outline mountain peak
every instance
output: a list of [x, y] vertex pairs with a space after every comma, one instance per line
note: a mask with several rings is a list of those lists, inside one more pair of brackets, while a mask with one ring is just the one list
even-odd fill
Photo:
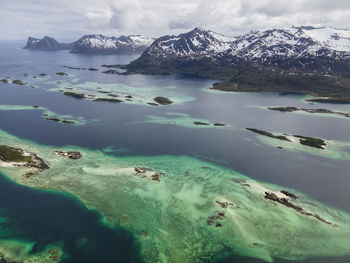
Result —
[[55, 39], [51, 37], [45, 36], [44, 38], [40, 39], [35, 38], [31, 37], [28, 37], [27, 43], [25, 47], [24, 48], [28, 49], [37, 50], [54, 51], [59, 50], [70, 49], [72, 45], [72, 43], [60, 43]]
[[[194, 68], [200, 65], [207, 67], [215, 66], [230, 69], [240, 70], [248, 66], [257, 65], [269, 67], [279, 67], [288, 70], [304, 70], [324, 72], [340, 72], [343, 64], [350, 62], [350, 31], [343, 29], [337, 29], [329, 27], [318, 27], [303, 26], [281, 29], [272, 29], [261, 31], [254, 31], [235, 37], [228, 37], [209, 30], [205, 30], [201, 28], [196, 28], [191, 31], [175, 36], [166, 36], [156, 39], [154, 42], [133, 65], [142, 65], [156, 61], [155, 64], [147, 64], [150, 67], [156, 68], [160, 65], [165, 68], [175, 68], [181, 65], [186, 65]], [[159, 59], [163, 62], [157, 65]], [[350, 71], [346, 74], [350, 75]]]
[[95, 54], [114, 54], [137, 53], [142, 53], [154, 40], [146, 37], [130, 35], [131, 36], [110, 37], [99, 34], [95, 34], [93, 35], [85, 35], [78, 40], [74, 45], [71, 51], [72, 53]]

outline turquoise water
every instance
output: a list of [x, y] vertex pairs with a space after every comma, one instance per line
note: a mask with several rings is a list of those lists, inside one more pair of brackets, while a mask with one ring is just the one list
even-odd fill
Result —
[[[323, 108], [349, 112], [350, 107], [346, 105], [306, 105], [301, 96], [277, 94], [226, 94], [208, 91], [214, 81], [176, 76], [126, 76], [106, 75], [101, 73], [104, 69], [99, 65], [125, 63], [133, 58], [129, 56], [86, 56], [70, 54], [66, 52], [32, 52], [15, 48], [9, 45], [0, 45], [0, 78], [8, 76], [12, 79], [19, 79], [30, 83], [26, 86], [0, 83], [0, 104], [5, 105], [0, 112], [0, 128], [20, 138], [31, 140], [37, 144], [59, 147], [71, 145], [93, 150], [106, 150], [110, 155], [119, 157], [190, 156], [239, 172], [253, 179], [286, 187], [299, 191], [324, 204], [350, 212], [349, 172], [350, 164], [346, 158], [338, 158], [344, 149], [314, 154], [308, 149], [278, 149], [278, 142], [263, 141], [244, 128], [251, 127], [274, 132], [320, 137], [339, 142], [349, 143], [350, 119], [323, 116], [273, 112], [261, 108], [268, 106], [293, 106]], [[1, 239], [22, 240], [34, 243], [32, 254], [42, 251], [48, 246], [55, 245], [62, 248], [66, 256], [63, 262], [97, 262], [129, 262], [139, 260], [140, 247], [133, 232], [117, 223], [115, 230], [101, 221], [101, 215], [94, 211], [89, 210], [72, 196], [35, 190], [14, 184], [0, 177], [0, 209]], [[68, 88], [96, 94], [98, 88], [125, 95], [129, 92], [134, 96], [134, 102], [116, 103], [97, 102], [86, 99], [80, 100], [63, 95], [59, 90]], [[80, 120], [82, 125], [67, 125], [45, 120], [42, 110], [26, 110], [33, 105], [38, 105], [56, 116], [71, 116], [67, 119]], [[174, 105], [153, 107], [146, 104], [158, 95], [168, 96], [175, 101]], [[319, 258], [294, 261], [295, 262], [349, 262], [349, 258]], [[62, 68], [63, 65], [79, 67], [97, 67], [99, 72], [78, 71]], [[247, 258], [235, 255], [224, 262], [248, 262]], [[195, 120], [211, 123], [209, 127], [192, 125]], [[69, 73], [69, 77], [61, 77], [54, 74], [61, 71]], [[213, 123], [225, 123], [227, 127], [212, 127]], [[16, 110], [8, 110], [8, 105], [20, 105]], [[41, 72], [49, 74], [47, 78], [37, 77]], [[249, 258], [249, 262], [262, 262], [261, 260]], [[275, 262], [290, 262], [274, 258]], [[121, 215], [114, 211], [116, 217]], [[182, 166], [180, 161], [175, 165]]]
[[126, 231], [121, 228], [115, 229], [108, 227], [101, 222], [101, 215], [96, 212], [86, 209], [83, 204], [69, 195], [58, 194], [35, 190], [22, 186], [17, 185], [7, 179], [0, 172], [0, 216], [5, 219], [0, 225], [0, 240], [19, 240], [35, 244], [29, 254], [35, 254], [45, 250], [46, 247], [57, 243], [67, 253], [61, 262], [142, 262], [138, 255], [138, 245], [134, 240], [132, 234]]

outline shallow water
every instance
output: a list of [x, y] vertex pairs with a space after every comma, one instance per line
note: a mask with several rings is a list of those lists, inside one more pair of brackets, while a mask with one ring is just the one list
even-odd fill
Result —
[[17, 185], [7, 179], [0, 172], [0, 216], [4, 218], [4, 222], [0, 223], [0, 239], [10, 240], [14, 239], [34, 243], [31, 255], [40, 252], [47, 246], [59, 244], [65, 252], [67, 256], [61, 262], [142, 262], [138, 257], [138, 248], [137, 244], [133, 239], [132, 234], [122, 229], [113, 229], [104, 225], [101, 221], [101, 216], [96, 212], [87, 210], [82, 204], [71, 196], [40, 191]]
[[[93, 120], [82, 126], [67, 125], [46, 121], [42, 116], [42, 112], [35, 110], [0, 111], [0, 128], [16, 136], [34, 141], [41, 144], [61, 146], [70, 145], [100, 150], [108, 148], [110, 153], [119, 156], [187, 155], [197, 157], [232, 169], [255, 179], [298, 190], [321, 202], [350, 212], [350, 190], [349, 161], [300, 151], [282, 150], [263, 142], [244, 128], [251, 127], [276, 132], [309, 136], [317, 136], [338, 141], [350, 142], [349, 132], [350, 119], [325, 116], [275, 112], [264, 109], [268, 106], [297, 106], [311, 108], [324, 108], [349, 112], [350, 106], [344, 105], [310, 105], [304, 102], [303, 96], [265, 93], [260, 94], [252, 93], [231, 94], [208, 91], [214, 81], [176, 76], [122, 76], [102, 74], [100, 64], [116, 64], [125, 63], [133, 58], [129, 56], [87, 56], [70, 54], [64, 51], [54, 52], [32, 52], [15, 48], [18, 44], [13, 46], [2, 44], [0, 48], [0, 75], [22, 80], [31, 84], [26, 86], [0, 83], [0, 105], [40, 105], [60, 116], [65, 115], [81, 116], [85, 120]], [[80, 100], [65, 96], [57, 90], [64, 83], [84, 89], [87, 81], [90, 88], [94, 86], [109, 90], [113, 84], [122, 84], [140, 91], [137, 95], [145, 100], [136, 104], [96, 102], [88, 100]], [[175, 101], [175, 105], [154, 107], [145, 105], [157, 92], [161, 95], [166, 94]], [[201, 127], [188, 125], [194, 120], [225, 123], [230, 127]], [[98, 72], [71, 70], [61, 67], [64, 65], [78, 67], [98, 67]], [[80, 221], [86, 215], [85, 214], [66, 219], [66, 225], [74, 224], [74, 220]], [[22, 208], [9, 204], [8, 210], [20, 212]], [[48, 74], [49, 78], [32, 78], [42, 72]], [[61, 77], [54, 74], [61, 71], [69, 73], [69, 77]], [[176, 122], [167, 123], [169, 117], [180, 116]], [[62, 235], [67, 241], [74, 238], [62, 231]], [[99, 229], [99, 224], [97, 218], [92, 228]], [[47, 232], [59, 231], [51, 225]], [[244, 262], [237, 258], [230, 262]], [[32, 84], [38, 88], [29, 88]], [[19, 186], [13, 186], [14, 192]], [[18, 221], [18, 227], [24, 222]], [[31, 74], [25, 78], [24, 73]], [[72, 250], [71, 255], [78, 253]], [[82, 208], [76, 207], [77, 211]]]

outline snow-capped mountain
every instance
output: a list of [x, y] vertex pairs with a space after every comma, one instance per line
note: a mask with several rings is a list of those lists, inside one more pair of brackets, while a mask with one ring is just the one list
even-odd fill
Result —
[[144, 37], [139, 35], [121, 36], [117, 38], [115, 37], [108, 37], [101, 35], [86, 35], [76, 41], [71, 51], [72, 53], [95, 54], [114, 54], [141, 53], [149, 47], [152, 43], [154, 39]]
[[181, 34], [177, 36], [164, 36], [157, 39], [152, 44], [145, 53], [151, 56], [163, 58], [190, 57], [212, 56], [230, 49], [235, 38], [231, 37], [227, 37], [210, 31], [204, 30], [200, 28], [196, 28], [188, 33]]
[[233, 68], [238, 70], [251, 65], [256, 65], [273, 67], [277, 67], [287, 70], [295, 70], [318, 71], [324, 73], [332, 72], [337, 74], [350, 76], [350, 72], [345, 72], [344, 63], [349, 64], [350, 56], [350, 31], [346, 29], [338, 29], [326, 27], [319, 28], [309, 27], [293, 27], [286, 29], [275, 29], [263, 31], [252, 31], [246, 34], [234, 37], [227, 37], [208, 30], [197, 28], [187, 33], [181, 34], [177, 36], [166, 36], [156, 39], [150, 47], [143, 53], [141, 57], [130, 65], [131, 70], [136, 71], [142, 67], [147, 66], [155, 67], [157, 63], [163, 67], [167, 67], [172, 64], [176, 64], [176, 68], [180, 68], [182, 64], [197, 66], [209, 65]]
[[89, 54], [134, 54], [141, 53], [147, 49], [152, 43], [155, 39], [143, 37], [139, 35], [135, 35], [115, 37], [108, 37], [101, 35], [85, 35], [78, 40], [74, 42], [70, 43], [60, 43], [53, 38], [47, 36], [42, 39], [39, 39], [31, 37], [28, 38], [26, 46], [23, 48], [34, 50], [43, 50], [47, 51], [64, 50], [71, 50], [72, 53]]
[[39, 39], [31, 37], [28, 38], [26, 46], [24, 48], [28, 49], [37, 50], [53, 51], [60, 50], [67, 50], [72, 48], [73, 47], [73, 43], [60, 43], [56, 40], [53, 38], [46, 36], [42, 39]]
[[252, 31], [244, 35], [233, 37], [228, 37], [209, 30], [205, 30], [197, 28], [187, 33], [181, 34], [177, 36], [166, 36], [156, 39], [146, 52], [148, 54], [152, 56], [165, 57], [176, 57], [217, 55], [221, 53], [228, 53], [232, 56], [237, 56], [250, 58], [269, 57], [280, 55], [286, 57], [299, 57], [306, 54], [318, 56], [320, 51], [324, 52], [324, 48], [332, 52], [350, 52], [350, 30], [344, 29], [324, 28], [302, 27], [293, 27], [288, 29], [277, 29], [262, 31]]

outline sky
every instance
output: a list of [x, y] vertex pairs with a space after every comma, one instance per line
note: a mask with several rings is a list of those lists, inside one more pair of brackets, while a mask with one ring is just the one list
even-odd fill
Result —
[[46, 35], [61, 40], [75, 40], [85, 34], [99, 33], [110, 36], [118, 36], [124, 34], [139, 34], [151, 37], [157, 37], [168, 34], [176, 34], [189, 31], [195, 27], [200, 27], [233, 36], [253, 30], [276, 28], [305, 25], [320, 26], [330, 26], [344, 28], [350, 28], [350, 0], [345, 0], [0, 0], [0, 40], [22, 40], [30, 36], [41, 38]]

